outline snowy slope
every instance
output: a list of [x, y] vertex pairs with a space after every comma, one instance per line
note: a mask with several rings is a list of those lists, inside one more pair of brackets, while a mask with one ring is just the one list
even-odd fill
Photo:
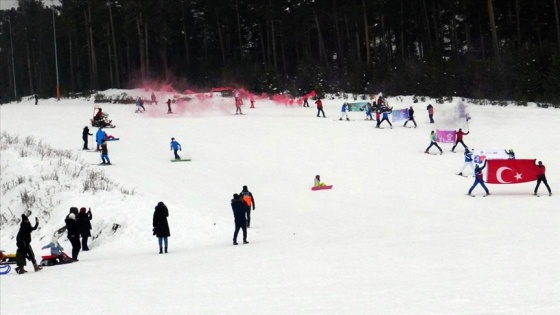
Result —
[[[305, 108], [258, 100], [255, 109], [243, 108], [247, 115], [235, 116], [231, 99], [217, 97], [173, 106], [177, 114], [168, 115], [166, 105], [146, 105], [146, 113], [134, 114], [135, 105], [100, 104], [118, 127], [106, 131], [122, 140], [109, 143], [109, 154], [114, 166], [101, 168], [115, 183], [136, 192], [125, 196], [117, 190], [95, 194], [75, 192], [57, 195], [61, 203], [53, 206], [51, 218], [42, 218], [40, 230], [33, 233], [32, 245], [38, 257], [54, 230], [61, 226], [70, 206], [92, 207], [94, 230], [105, 228], [115, 221], [122, 225], [114, 235], [101, 237], [91, 242], [92, 251], [80, 253], [80, 263], [49, 268], [22, 276], [12, 273], [0, 279], [2, 314], [52, 314], [71, 301], [80, 301], [80, 313], [150, 314], [154, 312], [200, 314], [489, 314], [556, 314], [560, 312], [559, 217], [557, 197], [532, 197], [533, 183], [514, 185], [488, 185], [492, 194], [489, 198], [470, 198], [465, 195], [473, 180], [455, 175], [462, 166], [462, 149], [454, 154], [446, 144], [443, 156], [424, 154], [430, 130], [460, 128], [472, 131], [464, 141], [473, 148], [513, 148], [519, 158], [539, 158], [547, 167], [547, 176], [554, 193], [558, 188], [560, 111], [530, 107], [468, 106], [469, 126], [458, 118], [457, 103], [434, 104], [436, 125], [429, 125], [425, 103], [412, 103], [411, 97], [389, 99], [394, 109], [415, 106], [418, 128], [402, 128], [402, 123], [379, 130], [359, 112], [350, 112], [351, 121], [337, 121], [342, 100], [324, 100], [327, 118], [317, 118], [315, 107]], [[91, 100], [50, 100], [42, 100], [38, 106], [25, 102], [0, 107], [1, 131], [41, 140], [55, 148], [74, 151], [89, 169], [98, 168], [99, 154], [81, 151], [81, 132], [94, 110]], [[232, 246], [233, 220], [229, 199], [246, 184], [255, 196], [256, 210], [253, 214], [248, 245]], [[170, 208], [170, 254], [158, 255], [157, 241], [150, 232], [154, 206], [161, 200]], [[193, 162], [171, 163], [170, 138], [174, 137], [183, 145], [182, 155], [192, 157]], [[2, 228], [1, 248], [14, 252], [16, 227]], [[334, 187], [331, 191], [310, 191], [315, 174]], [[2, 152], [2, 166], [8, 160], [22, 162], [10, 149]], [[135, 89], [128, 94], [148, 97], [150, 92]], [[38, 166], [42, 162], [31, 156], [25, 163]], [[160, 93], [158, 99], [172, 98], [173, 93]], [[71, 244], [65, 239], [62, 244], [69, 252]], [[3, 215], [8, 201], [2, 200]]]

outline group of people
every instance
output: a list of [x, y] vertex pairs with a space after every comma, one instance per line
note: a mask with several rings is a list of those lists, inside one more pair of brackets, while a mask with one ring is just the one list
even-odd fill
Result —
[[255, 204], [254, 197], [245, 184], [239, 194], [235, 193], [231, 201], [231, 205], [234, 217], [235, 228], [233, 238], [233, 245], [238, 245], [237, 239], [239, 231], [242, 230], [243, 234], [243, 243], [248, 245], [247, 236], [247, 228], [250, 228], [251, 218], [251, 210], [255, 211]]
[[[92, 227], [91, 223], [92, 217], [91, 209], [87, 210], [84, 206], [78, 211], [78, 207], [71, 207], [70, 212], [65, 219], [65, 225], [68, 239], [72, 245], [72, 256], [70, 257], [63, 252], [63, 247], [58, 243], [59, 237], [55, 234], [50, 243], [42, 247], [42, 249], [50, 248], [51, 255], [60, 262], [77, 262], [80, 250], [89, 251], [88, 240], [91, 235], [91, 231]], [[26, 272], [25, 268], [27, 260], [31, 262], [34, 268], [35, 272], [39, 271], [43, 268], [37, 262], [34, 252], [31, 246], [31, 233], [39, 227], [39, 221], [37, 217], [35, 219], [35, 225], [32, 226], [27, 215], [22, 214], [21, 219], [20, 228], [16, 237], [16, 262], [17, 266], [15, 270], [19, 274], [23, 274]]]

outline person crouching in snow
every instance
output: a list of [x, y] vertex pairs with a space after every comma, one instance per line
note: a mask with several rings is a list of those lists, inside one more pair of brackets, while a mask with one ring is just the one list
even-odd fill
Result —
[[479, 184], [481, 185], [484, 190], [485, 190], [486, 194], [485, 196], [490, 195], [489, 191], [484, 182], [482, 170], [486, 167], [486, 159], [483, 166], [481, 167], [477, 164], [475, 168], [475, 180], [473, 184], [469, 190], [467, 195], [472, 196], [471, 194], [474, 188]]
[[464, 176], [462, 172], [463, 172], [466, 167], [469, 166], [473, 169], [473, 173], [474, 171], [473, 160], [472, 153], [469, 149], [465, 149], [464, 158], [464, 164], [458, 175]]
[[56, 256], [60, 263], [64, 262], [68, 262], [72, 260], [71, 257], [70, 257], [63, 252], [64, 248], [58, 243], [59, 237], [54, 235], [50, 243], [42, 247], [42, 249], [45, 249], [50, 248], [51, 257], [52, 256]]
[[316, 175], [314, 181], [314, 186], [317, 187], [321, 187], [325, 186], [325, 183], [323, 182], [321, 182], [320, 175]]
[[344, 102], [344, 103], [341, 108], [341, 117], [338, 119], [342, 121], [344, 116], [348, 122], [349, 121], [348, 114], [348, 103]]

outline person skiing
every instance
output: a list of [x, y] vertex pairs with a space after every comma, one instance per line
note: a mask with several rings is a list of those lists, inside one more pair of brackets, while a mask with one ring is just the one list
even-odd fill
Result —
[[483, 166], [481, 167], [477, 164], [475, 167], [475, 180], [473, 184], [469, 190], [467, 195], [472, 196], [471, 194], [474, 188], [475, 188], [479, 183], [485, 191], [486, 193], [485, 197], [486, 196], [490, 195], [489, 191], [484, 182], [482, 170], [486, 167], [486, 164], [487, 160], [485, 160]]
[[59, 237], [54, 235], [50, 243], [42, 247], [42, 249], [46, 249], [50, 248], [50, 252], [51, 256], [56, 256], [59, 261], [62, 262], [68, 262], [72, 259], [63, 252], [64, 248], [58, 243]]
[[341, 108], [341, 117], [338, 119], [342, 121], [344, 116], [348, 122], [349, 121], [348, 112], [348, 103], [346, 102], [344, 102]]
[[463, 172], [466, 167], [469, 166], [473, 169], [473, 173], [474, 172], [473, 159], [473, 155], [471, 151], [467, 148], [464, 153], [464, 164], [459, 173], [457, 175], [464, 176], [462, 172]]
[[366, 120], [373, 120], [372, 113], [372, 106], [368, 101], [365, 106]]
[[321, 182], [320, 175], [316, 175], [314, 181], [314, 187], [321, 187], [325, 186], [325, 183], [323, 182]]
[[456, 131], [456, 140], [454, 146], [453, 146], [451, 151], [454, 152], [454, 150], [459, 142], [460, 143], [461, 143], [465, 149], [469, 149], [468, 148], [463, 141], [463, 137], [464, 135], [468, 135], [471, 132], [469, 131], [465, 133], [464, 133], [460, 127], [458, 131]]
[[105, 139], [102, 139], [101, 146], [101, 156], [102, 162], [101, 164], [111, 165], [110, 158], [109, 160], [108, 152], [107, 143]]
[[407, 121], [405, 121], [404, 126], [405, 127], [406, 127], [408, 122], [411, 121], [413, 122], [415, 129], [417, 126], [417, 125], [414, 119], [414, 110], [412, 106], [410, 106], [409, 110], [408, 108], [408, 113], [409, 117]]
[[170, 237], [170, 230], [167, 219], [169, 215], [168, 209], [163, 202], [160, 202], [156, 205], [153, 217], [153, 233], [158, 239], [159, 250], [159, 254], [162, 254], [163, 252], [168, 253], [168, 237]]
[[233, 198], [231, 201], [231, 205], [234, 217], [235, 227], [233, 238], [233, 245], [238, 245], [237, 241], [237, 237], [240, 229], [242, 229], [243, 233], [243, 243], [248, 245], [247, 236], [247, 224], [245, 215], [248, 207], [240, 195], [236, 194], [233, 194]]
[[434, 116], [434, 110], [432, 105], [430, 104], [429, 104], [426, 109], [428, 110], [429, 117], [430, 121], [430, 123], [434, 123], [433, 114]]
[[320, 117], [320, 113], [322, 113], [323, 117], [326, 117], [324, 112], [323, 109], [323, 105], [321, 99], [317, 99], [315, 102], [318, 111], [317, 112], [317, 117]]
[[170, 142], [171, 149], [174, 153], [175, 160], [179, 160], [181, 159], [177, 152], [178, 150], [181, 151], [182, 149], [180, 143], [179, 143], [174, 139], [176, 138], [171, 138], [171, 144]]
[[80, 230], [78, 222], [78, 215], [76, 214], [78, 209], [75, 207], [70, 208], [71, 213], [66, 217], [65, 221], [67, 232], [67, 237], [72, 245], [72, 261], [77, 262], [78, 260], [78, 255], [80, 251], [81, 247], [80, 240]]
[[36, 272], [42, 269], [42, 267], [38, 266], [35, 257], [33, 250], [31, 246], [31, 232], [37, 229], [39, 224], [37, 216], [35, 219], [35, 226], [31, 226], [31, 224], [28, 218], [25, 214], [21, 215], [22, 220], [20, 226], [20, 228], [16, 236], [16, 245], [18, 249], [15, 256], [20, 255], [19, 260], [16, 256], [16, 260], [18, 260], [18, 266], [15, 271], [19, 273], [17, 274], [22, 274], [26, 272], [24, 269], [25, 263], [25, 258], [31, 261], [34, 267], [34, 271]]
[[376, 110], [376, 128], [380, 128], [381, 118], [380, 110]]
[[392, 108], [387, 108], [383, 111], [382, 116], [382, 118], [378, 125], [379, 127], [383, 121], [387, 121], [389, 123], [391, 130], [392, 128], [392, 123], [390, 122], [388, 117], [392, 110]]
[[235, 115], [236, 114], [243, 114], [241, 110], [241, 106], [243, 103], [241, 98], [240, 95], [239, 91], [235, 91], [234, 94], [234, 98], [236, 109]]
[[252, 194], [248, 189], [246, 185], [244, 185], [239, 195], [241, 196], [243, 200], [247, 205], [247, 225], [246, 223], [247, 228], [250, 228], [251, 216], [251, 206], [253, 211], [255, 210], [255, 203], [254, 198]]
[[94, 135], [90, 133], [89, 130], [88, 126], [85, 126], [82, 133], [82, 138], [84, 143], [83, 148], [83, 150], [89, 150], [88, 145], [88, 136]]
[[168, 111], [167, 113], [169, 114], [172, 113], [171, 104], [171, 99], [168, 99], [167, 101]]
[[82, 245], [82, 250], [85, 251], [89, 251], [88, 242], [88, 238], [91, 237], [91, 232], [92, 227], [91, 223], [92, 217], [91, 209], [90, 209], [86, 211], [86, 207], [81, 207], [80, 210], [78, 220], [79, 227]]
[[442, 155], [443, 151], [439, 146], [437, 143], [437, 138], [436, 133], [432, 130], [430, 134], [430, 144], [427, 148], [424, 153], [429, 153], [429, 151], [432, 146], [436, 146], [440, 151], [440, 155], [441, 153]]
[[537, 182], [536, 186], [534, 190], [534, 195], [537, 195], [537, 192], [541, 182], [545, 185], [549, 193], [549, 196], [551, 196], [551, 190], [547, 182], [546, 176], [545, 175], [546, 169], [544, 165], [543, 166], [542, 161], [538, 161], [538, 165], [537, 166], [538, 170], [537, 177]]
[[96, 151], [100, 151], [101, 150], [100, 146], [103, 139], [105, 139], [105, 133], [102, 129], [102, 127], [99, 127], [96, 133], [96, 137], [95, 135], [97, 146]]

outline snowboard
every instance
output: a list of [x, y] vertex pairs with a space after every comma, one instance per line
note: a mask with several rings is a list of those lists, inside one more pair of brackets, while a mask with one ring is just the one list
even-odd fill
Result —
[[117, 141], [121, 139], [119, 138], [115, 138], [111, 139], [105, 139], [105, 141]]
[[314, 186], [310, 189], [314, 191], [317, 190], [321, 190], [332, 189], [333, 185], [327, 185], [325, 186]]
[[103, 166], [109, 166], [116, 165], [112, 163], [110, 164], [97, 163], [99, 164], [94, 164], [92, 165]]
[[191, 159], [182, 159], [176, 160], [178, 159], [174, 159], [170, 161], [173, 162], [180, 162], [191, 161]]
[[438, 153], [424, 152], [425, 154], [436, 155], [441, 155], [444, 153], [436, 154]]
[[459, 174], [457, 174], [455, 175], [461, 176], [467, 178], [468, 178], [468, 176]]

